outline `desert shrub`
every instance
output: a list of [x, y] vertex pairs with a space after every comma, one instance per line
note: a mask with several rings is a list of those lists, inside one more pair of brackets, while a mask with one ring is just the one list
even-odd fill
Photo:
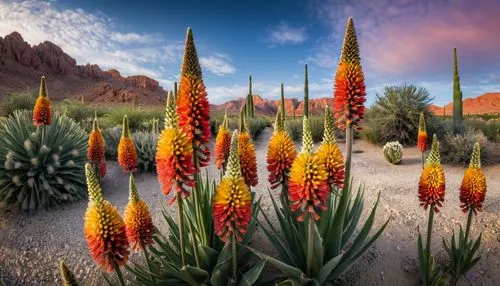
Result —
[[[268, 117], [258, 116], [254, 118], [247, 118], [247, 124], [248, 130], [253, 139], [256, 140], [260, 135], [265, 128], [271, 126], [271, 121]], [[223, 117], [216, 117], [211, 119], [210, 123], [211, 133], [214, 138], [218, 133], [219, 127], [223, 120]], [[230, 130], [239, 129], [239, 117], [229, 117], [228, 122]]]
[[285, 121], [285, 128], [292, 140], [297, 142], [301, 140], [302, 136], [302, 119], [291, 119]]
[[464, 125], [469, 128], [476, 130], [480, 130], [488, 139], [489, 140], [493, 142], [500, 143], [500, 120], [496, 119], [491, 119], [487, 121], [486, 120], [478, 119], [468, 119], [464, 120]]
[[86, 196], [85, 178], [83, 169], [86, 158], [87, 134], [73, 120], [66, 116], [55, 113], [52, 124], [44, 127], [43, 144], [39, 144], [42, 137], [42, 128], [36, 128], [32, 122], [32, 111], [14, 111], [13, 115], [0, 121], [0, 173], [0, 207], [16, 207], [26, 210], [54, 207], [63, 203], [78, 200]]
[[110, 109], [99, 122], [102, 128], [111, 127], [121, 124], [123, 120], [123, 116], [127, 115], [129, 122], [129, 126], [132, 131], [139, 130], [144, 130], [148, 129], [148, 123], [153, 119], [159, 119], [162, 123], [164, 120], [164, 109], [147, 109], [133, 108], [129, 106], [118, 106], [118, 107]]
[[106, 108], [98, 106], [94, 106], [80, 101], [69, 99], [67, 99], [57, 104], [57, 109], [60, 113], [64, 113], [67, 116], [73, 119], [77, 122], [90, 122], [89, 128], [91, 127], [94, 116], [97, 112], [97, 117], [102, 117], [107, 112]]
[[406, 84], [399, 86], [390, 86], [385, 88], [384, 95], [378, 95], [375, 103], [366, 114], [366, 126], [370, 128], [370, 139], [380, 144], [391, 141], [398, 141], [404, 144], [414, 144], [417, 138], [418, 128], [419, 114], [424, 113], [427, 119], [431, 117], [428, 107], [432, 99], [428, 91], [424, 88]]
[[132, 134], [135, 145], [137, 151], [138, 159], [139, 171], [144, 172], [154, 172], [156, 169], [156, 150], [159, 133], [153, 129], [149, 131], [137, 131]]
[[443, 140], [441, 142], [441, 155], [442, 161], [448, 163], [461, 164], [465, 165], [469, 163], [475, 142], [479, 142], [481, 149], [481, 161], [484, 163], [488, 163], [488, 159], [490, 152], [490, 145], [487, 139], [481, 131], [468, 130], [461, 134], [454, 134], [451, 132], [446, 133]]
[[403, 152], [403, 147], [399, 142], [395, 141], [396, 142], [389, 142], [384, 145], [383, 149], [383, 153], [386, 160], [390, 163], [396, 165], [400, 164], [402, 158]]
[[257, 117], [253, 118], [248, 118], [247, 121], [249, 132], [253, 139], [256, 140], [263, 130], [270, 125], [269, 121], [263, 118]]
[[19, 93], [8, 95], [7, 99], [2, 101], [2, 104], [0, 108], [0, 114], [4, 116], [12, 115], [15, 110], [32, 110], [36, 100], [37, 94], [34, 90], [33, 92], [23, 93]]
[[117, 150], [121, 135], [122, 131], [122, 126], [120, 125], [116, 125], [116, 126], [103, 129], [102, 132], [105, 142], [105, 154], [106, 160], [111, 160], [116, 161], [117, 159]]
[[313, 116], [315, 117], [311, 117], [310, 124], [311, 122], [311, 131], [314, 143], [315, 142], [321, 142], [323, 138], [324, 128], [324, 116]]

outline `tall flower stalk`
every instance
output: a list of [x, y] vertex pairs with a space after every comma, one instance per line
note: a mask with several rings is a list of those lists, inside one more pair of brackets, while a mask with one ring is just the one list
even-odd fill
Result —
[[249, 187], [258, 185], [257, 163], [256, 160], [255, 148], [250, 136], [246, 122], [246, 118], [244, 110], [244, 106], [240, 113], [240, 131], [238, 139], [238, 151], [240, 163], [241, 171], [246, 183]]
[[178, 118], [175, 109], [175, 105], [173, 93], [169, 91], [167, 102], [165, 124], [165, 128], [160, 134], [158, 141], [156, 156], [158, 177], [162, 188], [162, 192], [168, 197], [175, 185], [176, 195], [171, 198], [169, 202], [171, 204], [177, 200], [178, 208], [178, 219], [182, 266], [186, 266], [186, 253], [184, 237], [185, 224], [183, 210], [183, 199], [190, 195], [189, 188], [196, 186], [193, 177], [196, 171], [192, 160], [193, 154], [193, 146], [191, 141], [185, 131], [178, 126]]
[[237, 256], [236, 241], [242, 241], [243, 237], [247, 231], [251, 220], [252, 214], [251, 195], [250, 190], [245, 181], [240, 168], [240, 161], [238, 153], [239, 135], [237, 129], [233, 133], [231, 141], [231, 148], [226, 173], [217, 187], [213, 200], [213, 215], [215, 232], [224, 242], [232, 244], [232, 260], [233, 278], [236, 279], [237, 275]]
[[425, 119], [423, 113], [420, 114], [419, 123], [418, 138], [417, 142], [417, 146], [419, 150], [421, 153], [421, 159], [422, 169], [424, 169], [425, 159], [424, 160], [425, 155], [425, 151], [427, 151], [428, 147], [428, 137], [426, 129]]
[[124, 115], [122, 127], [122, 133], [118, 147], [118, 162], [122, 169], [126, 173], [133, 172], [137, 172], [138, 162], [138, 158], [137, 153], [134, 142], [132, 138], [131, 133], [129, 127], [128, 119], [127, 115]]
[[33, 112], [33, 124], [39, 128], [41, 135], [40, 146], [44, 146], [45, 134], [45, 126], [52, 124], [52, 116], [53, 118], [52, 110], [52, 106], [50, 100], [49, 101], [45, 76], [42, 76], [40, 86], [39, 95], [36, 101]]
[[97, 115], [96, 113], [93, 123], [93, 127], [89, 135], [87, 154], [88, 159], [93, 166], [96, 173], [98, 173], [101, 178], [106, 174], [105, 151], [105, 142], [100, 128], [99, 127], [97, 119]]
[[221, 177], [224, 175], [230, 150], [231, 138], [227, 116], [227, 110], [225, 110], [224, 118], [222, 124], [220, 125], [218, 133], [216, 139], [214, 150], [215, 158], [215, 162], [217, 169], [221, 170]]

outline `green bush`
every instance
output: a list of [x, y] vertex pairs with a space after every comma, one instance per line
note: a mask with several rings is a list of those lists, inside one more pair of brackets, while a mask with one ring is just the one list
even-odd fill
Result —
[[392, 86], [386, 87], [382, 96], [377, 94], [377, 98], [375, 104], [365, 113], [366, 121], [365, 125], [369, 128], [369, 135], [364, 134], [364, 137], [369, 137], [371, 141], [377, 142], [379, 144], [383, 144], [390, 141], [398, 141], [404, 144], [416, 144], [418, 129], [419, 114], [424, 113], [427, 120], [432, 116], [428, 109], [430, 103], [432, 99], [428, 91], [424, 88], [405, 84], [400, 86]]
[[[85, 178], [83, 169], [86, 158], [87, 134], [69, 117], [55, 113], [52, 124], [44, 127], [44, 135], [42, 136], [42, 127], [36, 128], [32, 122], [32, 111], [14, 111], [13, 115], [0, 121], [0, 206], [9, 208], [16, 207], [26, 210], [54, 207], [63, 203], [78, 200], [86, 196]], [[43, 144], [39, 143], [43, 136]]]
[[111, 160], [116, 161], [117, 159], [117, 155], [118, 145], [120, 141], [122, 131], [122, 127], [121, 125], [117, 125], [115, 126], [110, 128], [110, 127], [107, 128], [102, 130], [103, 137], [105, 141], [105, 154], [106, 160]]
[[481, 163], [488, 163], [488, 158], [490, 154], [490, 144], [481, 131], [468, 130], [461, 134], [454, 134], [450, 132], [446, 133], [441, 144], [441, 154], [442, 162], [448, 163], [469, 165], [470, 158], [474, 147], [475, 142], [479, 142], [481, 149]]
[[158, 132], [152, 130], [150, 131], [138, 131], [133, 133], [132, 135], [135, 145], [137, 152], [138, 158], [139, 172], [155, 172], [156, 168], [156, 152], [158, 137], [159, 136]]
[[[285, 122], [285, 126], [286, 130], [291, 138], [296, 142], [300, 141], [302, 138], [302, 128], [303, 121], [302, 117], [295, 119], [287, 119]], [[321, 142], [323, 138], [324, 128], [324, 116], [311, 116], [310, 122], [311, 124], [311, 131], [314, 143]], [[336, 129], [336, 136], [339, 130]]]
[[324, 130], [324, 116], [312, 116], [310, 121], [311, 125], [311, 129], [312, 137], [314, 142], [321, 142], [323, 138]]
[[471, 128], [475, 130], [480, 130], [488, 139], [489, 140], [493, 142], [500, 143], [500, 120], [498, 119], [491, 119], [487, 121], [486, 120], [478, 119], [465, 119], [464, 121], [464, 125], [469, 128]]
[[119, 106], [109, 110], [104, 116], [104, 117], [100, 119], [99, 123], [102, 128], [112, 127], [121, 124], [123, 120], [123, 116], [127, 115], [129, 122], [129, 126], [132, 131], [139, 130], [144, 130], [148, 129], [149, 124], [152, 119], [159, 119], [162, 123], [164, 120], [164, 109], [146, 109], [134, 108], [127, 106]]
[[285, 128], [287, 132], [293, 141], [298, 142], [302, 139], [302, 118], [298, 119], [290, 119], [285, 121]]
[[35, 104], [37, 95], [36, 91], [25, 93], [19, 93], [8, 95], [6, 100], [3, 100], [0, 109], [0, 115], [7, 116], [13, 114], [15, 110], [21, 110], [25, 109], [28, 110], [32, 110]]

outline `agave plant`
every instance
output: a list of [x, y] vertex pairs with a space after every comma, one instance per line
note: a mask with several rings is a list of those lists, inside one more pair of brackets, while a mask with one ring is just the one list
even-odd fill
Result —
[[116, 161], [117, 159], [118, 145], [120, 141], [122, 130], [122, 129], [121, 125], [115, 125], [117, 126], [107, 128], [102, 130], [102, 134], [106, 143], [105, 146], [105, 156], [106, 160], [111, 160]]
[[63, 115], [55, 114], [51, 125], [43, 126], [45, 135], [42, 141], [41, 128], [33, 126], [32, 115], [30, 111], [23, 110], [14, 112], [9, 118], [0, 121], [0, 173], [0, 205], [10, 207], [18, 207], [24, 210], [31, 210], [54, 207], [66, 202], [76, 201], [86, 196], [85, 179], [83, 169], [86, 159], [87, 135], [73, 120]]
[[159, 133], [155, 124], [152, 125], [152, 130], [148, 131], [139, 131], [135, 132], [132, 136], [137, 150], [138, 159], [139, 171], [144, 172], [154, 172], [156, 168], [156, 162], [155, 158], [156, 152], [156, 148], [158, 140]]
[[383, 149], [383, 153], [386, 160], [390, 163], [396, 165], [400, 164], [401, 162], [402, 157], [403, 153], [403, 146], [397, 141], [393, 142], [389, 142], [384, 145]]

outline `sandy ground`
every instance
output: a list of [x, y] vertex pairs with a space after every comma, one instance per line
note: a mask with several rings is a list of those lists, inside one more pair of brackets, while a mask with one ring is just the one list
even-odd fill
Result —
[[[358, 140], [354, 145], [353, 174], [356, 184], [365, 182], [365, 214], [373, 204], [379, 192], [381, 196], [375, 225], [380, 226], [387, 218], [392, 217], [387, 229], [375, 244], [347, 275], [348, 281], [355, 285], [418, 285], [418, 268], [416, 248], [416, 228], [426, 229], [427, 213], [418, 205], [417, 186], [420, 170], [420, 155], [416, 148], [405, 149], [402, 165], [395, 166], [386, 162], [380, 148]], [[60, 209], [29, 214], [0, 211], [0, 277], [9, 285], [53, 285], [59, 283], [58, 261], [64, 258], [80, 279], [88, 285], [102, 285], [101, 272], [94, 264], [88, 252], [83, 234], [83, 218], [87, 205], [86, 200], [64, 206]], [[500, 280], [500, 179], [500, 165], [485, 166], [488, 188], [484, 209], [474, 220], [472, 231], [474, 237], [483, 232], [480, 263], [461, 281], [461, 285], [497, 285]], [[441, 237], [450, 237], [452, 230], [465, 223], [466, 217], [459, 208], [458, 190], [465, 168], [458, 166], [444, 165], [447, 189], [444, 206], [435, 218], [432, 250], [440, 263], [446, 263], [447, 258], [441, 243]], [[116, 163], [109, 163], [109, 169], [102, 186], [105, 198], [114, 204], [122, 213], [128, 199], [128, 178], [122, 174]], [[161, 231], [167, 231], [160, 214], [161, 206], [165, 201], [160, 191], [158, 182], [154, 174], [145, 173], [137, 176], [136, 180], [141, 197], [147, 202], [152, 210], [154, 221]], [[272, 130], [266, 129], [256, 142], [256, 146], [259, 174], [259, 185], [253, 190], [263, 195], [262, 208], [274, 218], [270, 199], [267, 193], [267, 172], [265, 166], [266, 149]], [[276, 254], [267, 242], [253, 245], [258, 249], [272, 255]], [[267, 241], [261, 231], [254, 236], [254, 241]], [[212, 165], [208, 170], [211, 176], [216, 174]], [[275, 273], [270, 266], [264, 273]], [[176, 210], [173, 206], [168, 208], [174, 214]], [[141, 259], [135, 253], [131, 259]]]

